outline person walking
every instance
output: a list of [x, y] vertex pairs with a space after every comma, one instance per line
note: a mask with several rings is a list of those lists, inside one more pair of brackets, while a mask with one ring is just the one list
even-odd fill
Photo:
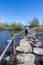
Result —
[[25, 36], [29, 35], [28, 34], [28, 27], [26, 25], [25, 30]]

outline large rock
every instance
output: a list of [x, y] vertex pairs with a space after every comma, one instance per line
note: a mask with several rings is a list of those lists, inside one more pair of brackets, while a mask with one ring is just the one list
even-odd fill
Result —
[[26, 43], [21, 43], [19, 47], [18, 45], [16, 48], [17, 51], [28, 53], [32, 52], [32, 48], [30, 44]]
[[7, 57], [3, 59], [6, 61], [9, 61], [10, 60], [10, 56]]
[[30, 39], [29, 41], [26, 37], [26, 39], [21, 40], [19, 44], [21, 45], [19, 46], [23, 46], [25, 44], [29, 45], [30, 43], [33, 44], [33, 43]]
[[40, 41], [36, 38], [35, 41], [38, 42]]
[[17, 46], [16, 49], [18, 51], [23, 52], [23, 47], [21, 46]]
[[35, 55], [31, 54], [20, 54], [17, 56], [17, 60], [20, 62], [27, 64], [32, 63], [30, 64], [34, 64], [35, 59]]
[[38, 42], [40, 41], [36, 38], [36, 37], [32, 37], [31, 40], [31, 41], [35, 42], [33, 41]]
[[27, 37], [30, 38], [31, 37], [29, 33]]
[[41, 61], [43, 62], [43, 57], [41, 57]]
[[20, 63], [22, 64], [16, 64], [19, 65], [36, 65], [34, 64], [28, 63], [26, 64]]
[[41, 42], [37, 42], [33, 44], [34, 46], [38, 47], [42, 47], [42, 43]]
[[33, 42], [31, 41], [26, 41], [30, 44], [33, 44]]
[[22, 46], [28, 43], [26, 42], [28, 41], [22, 41], [18, 44], [20, 44], [20, 46]]
[[31, 37], [35, 37], [35, 34], [37, 33], [31, 32]]
[[41, 55], [43, 55], [43, 48], [34, 48], [33, 52], [36, 54]]
[[31, 38], [32, 43], [33, 41], [35, 40]]
[[20, 46], [26, 43], [27, 43], [26, 39], [21, 39], [19, 44]]
[[25, 41], [26, 43], [26, 38], [22, 39], [19, 41], [24, 43]]

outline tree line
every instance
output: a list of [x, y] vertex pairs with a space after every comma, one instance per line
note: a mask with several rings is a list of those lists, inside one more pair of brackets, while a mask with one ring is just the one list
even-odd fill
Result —
[[39, 22], [38, 18], [34, 18], [30, 24], [29, 25], [30, 28], [34, 28], [38, 27], [36, 28], [41, 30], [42, 29], [43, 31], [43, 20], [41, 24], [40, 25], [40, 20]]
[[24, 26], [23, 24], [19, 23], [15, 23], [15, 22], [11, 24], [8, 24], [0, 22], [0, 30], [8, 30], [12, 31], [13, 30], [22, 30]]
[[[24, 25], [21, 23], [17, 23], [13, 22], [12, 24], [8, 24], [0, 22], [0, 30], [12, 30], [10, 31], [17, 30], [23, 30], [24, 29]], [[38, 18], [34, 18], [30, 23], [27, 24], [29, 24], [29, 28], [34, 28], [39, 27], [36, 29], [43, 29], [43, 22], [42, 22], [41, 26], [39, 21]]]

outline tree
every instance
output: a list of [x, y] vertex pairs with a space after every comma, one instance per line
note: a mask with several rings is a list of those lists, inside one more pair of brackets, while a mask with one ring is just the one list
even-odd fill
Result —
[[7, 28], [5, 24], [1, 22], [0, 23], [0, 30], [6, 30]]
[[42, 22], [42, 27], [43, 25], [43, 20]]
[[19, 23], [12, 23], [10, 26], [11, 29], [14, 30], [22, 30], [24, 26], [23, 24]]
[[38, 27], [39, 25], [39, 20], [36, 18], [34, 18], [30, 25], [30, 27]]
[[16, 28], [14, 29], [18, 30], [22, 30], [24, 27], [24, 25], [20, 23], [17, 23]]

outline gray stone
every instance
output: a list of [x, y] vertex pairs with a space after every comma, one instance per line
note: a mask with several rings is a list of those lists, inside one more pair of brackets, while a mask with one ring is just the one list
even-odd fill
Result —
[[19, 65], [34, 65], [36, 64], [27, 63], [29, 64], [24, 64], [20, 63], [22, 64], [16, 64]]
[[19, 47], [18, 45], [16, 48], [17, 51], [28, 53], [32, 52], [32, 48], [30, 44], [26, 43], [21, 43]]
[[17, 56], [17, 60], [20, 62], [22, 62], [26, 64], [30, 64], [28, 63], [34, 64], [35, 59], [35, 55], [31, 54], [20, 54]]
[[41, 42], [37, 42], [32, 45], [35, 45], [37, 47], [42, 47], [42, 43]]
[[43, 55], [43, 48], [34, 48], [33, 52], [36, 54], [41, 55]]

